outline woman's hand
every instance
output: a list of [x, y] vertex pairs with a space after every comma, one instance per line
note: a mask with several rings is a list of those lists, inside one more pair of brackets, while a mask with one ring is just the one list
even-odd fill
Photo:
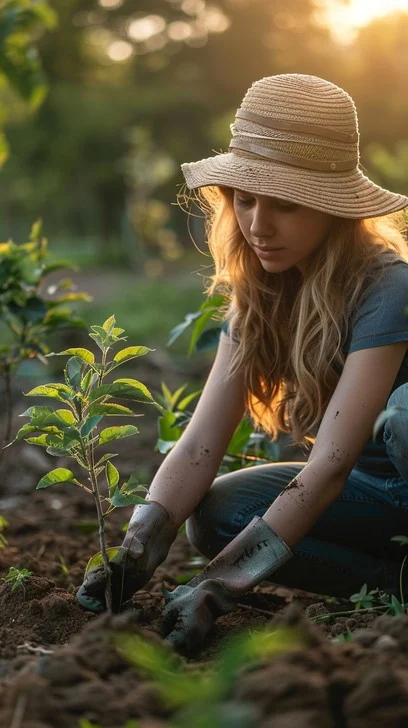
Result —
[[[153, 575], [155, 570], [166, 558], [170, 547], [177, 535], [177, 528], [164, 507], [154, 501], [148, 504], [136, 506], [122, 545], [117, 553], [109, 563], [111, 574], [112, 606], [113, 612], [119, 612], [124, 604], [132, 597], [134, 593], [148, 583]], [[107, 580], [106, 568], [102, 565], [91, 569], [85, 575], [84, 581], [77, 593], [77, 599], [84, 608], [97, 613], [106, 610], [105, 592]]]
[[272, 574], [293, 555], [291, 550], [263, 519], [256, 516], [246, 528], [232, 541], [196, 576], [188, 584], [179, 586], [171, 593], [165, 591], [166, 606], [163, 613], [163, 635], [180, 651], [191, 653], [201, 647], [210, 629], [218, 617], [231, 611], [237, 603], [240, 596]]

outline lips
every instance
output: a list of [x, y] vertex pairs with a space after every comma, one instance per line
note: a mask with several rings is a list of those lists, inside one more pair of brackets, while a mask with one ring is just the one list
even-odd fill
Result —
[[254, 248], [262, 252], [270, 252], [275, 251], [282, 250], [285, 249], [281, 247], [279, 248], [268, 248], [255, 245]]

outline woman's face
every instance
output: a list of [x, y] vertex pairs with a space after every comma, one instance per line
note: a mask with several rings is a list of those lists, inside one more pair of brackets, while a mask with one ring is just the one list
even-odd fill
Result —
[[308, 258], [315, 250], [323, 244], [329, 232], [333, 218], [329, 214], [273, 197], [265, 195], [250, 193], [234, 189], [234, 210], [240, 228], [244, 237], [259, 259], [264, 269], [269, 272], [282, 272], [294, 266], [303, 272]]

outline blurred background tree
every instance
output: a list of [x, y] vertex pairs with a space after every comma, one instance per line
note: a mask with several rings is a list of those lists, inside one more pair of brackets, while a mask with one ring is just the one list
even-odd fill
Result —
[[[3, 238], [24, 236], [34, 218], [43, 217], [50, 240], [83, 264], [116, 267], [158, 277], [167, 269], [183, 271], [191, 245], [184, 216], [175, 204], [182, 180], [179, 164], [228, 149], [230, 122], [246, 88], [259, 77], [281, 72], [316, 73], [344, 87], [353, 95], [359, 111], [363, 166], [379, 183], [406, 193], [408, 186], [407, 148], [408, 96], [406, 92], [408, 57], [408, 11], [391, 13], [396, 0], [387, 1], [388, 13], [368, 23], [371, 4], [356, 0], [174, 0], [65, 0], [54, 4], [54, 12], [40, 0], [3, 0], [0, 4], [0, 71], [11, 65], [14, 76], [13, 87], [0, 85], [0, 121], [13, 152], [4, 164], [0, 176], [0, 203]], [[339, 23], [328, 12], [337, 9], [346, 14], [364, 6], [366, 15], [345, 38], [338, 35]], [[4, 29], [14, 16], [13, 32], [4, 45]], [[192, 221], [193, 236], [200, 236], [201, 224]], [[5, 159], [4, 142], [0, 154]]]

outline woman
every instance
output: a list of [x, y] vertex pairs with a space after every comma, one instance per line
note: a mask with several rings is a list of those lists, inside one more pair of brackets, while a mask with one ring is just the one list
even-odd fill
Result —
[[[403, 310], [408, 303], [408, 251], [402, 236], [386, 216], [407, 206], [408, 199], [375, 186], [359, 169], [358, 121], [353, 101], [344, 90], [319, 78], [295, 73], [263, 78], [250, 87], [236, 115], [229, 152], [181, 166], [189, 189], [200, 189], [200, 200], [207, 216], [208, 243], [216, 265], [209, 291], [223, 290], [230, 302], [215, 361], [193, 416], [182, 437], [159, 469], [149, 489], [150, 504], [136, 507], [120, 553], [111, 565], [116, 608], [147, 582], [167, 554], [181, 524], [187, 519], [187, 535], [193, 545], [212, 560], [198, 576], [167, 594], [164, 615], [166, 637], [178, 647], [190, 651], [202, 643], [216, 617], [233, 609], [241, 595], [265, 579], [319, 593], [346, 596], [363, 585], [398, 592], [399, 546], [389, 540], [396, 534], [408, 533], [408, 410], [408, 318]], [[290, 432], [295, 441], [311, 448], [306, 462], [268, 464], [215, 477], [233, 432], [247, 411], [255, 423], [275, 437], [279, 431]], [[79, 602], [96, 612], [104, 608], [102, 567], [89, 573], [78, 593]], [[399, 407], [386, 422], [380, 443], [371, 440], [375, 419], [385, 407]]]

